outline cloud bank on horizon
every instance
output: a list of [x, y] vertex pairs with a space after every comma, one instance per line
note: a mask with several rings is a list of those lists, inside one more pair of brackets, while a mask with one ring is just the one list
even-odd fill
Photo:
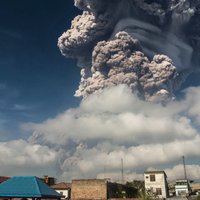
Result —
[[102, 91], [102, 93], [92, 94], [82, 101], [79, 107], [68, 110], [54, 118], [50, 119], [38, 124], [34, 123], [25, 123], [22, 128], [33, 133], [28, 142], [32, 145], [48, 146], [49, 151], [56, 154], [51, 162], [55, 164], [59, 173], [60, 177], [69, 179], [74, 178], [103, 178], [105, 177], [120, 181], [121, 175], [121, 158], [123, 158], [124, 164], [124, 171], [126, 180], [137, 179], [141, 179], [143, 171], [149, 169], [154, 169], [165, 170], [169, 179], [182, 178], [184, 174], [181, 157], [184, 155], [186, 158], [188, 177], [192, 179], [199, 179], [200, 166], [199, 161], [200, 147], [199, 149], [200, 139], [199, 129], [200, 125], [200, 107], [199, 103], [200, 93], [200, 88], [190, 88], [185, 91], [185, 98], [179, 101], [173, 101], [164, 106], [150, 102], [143, 101], [133, 94], [130, 88], [125, 85], [119, 85], [119, 86], [108, 88]]
[[[199, 161], [200, 149], [200, 106], [199, 102], [200, 94], [200, 87], [193, 87], [183, 90], [184, 97], [180, 100], [175, 99], [176, 92], [189, 74], [199, 69], [199, 50], [200, 26], [199, 22], [200, 0], [154, 0], [150, 1], [140, 0], [128, 0], [124, 1], [118, 0], [103, 1], [95, 0], [75, 0], [75, 6], [83, 10], [83, 14], [75, 18], [70, 29], [59, 38], [58, 45], [64, 56], [77, 59], [77, 63], [81, 70], [81, 78], [80, 85], [75, 95], [83, 98], [79, 107], [70, 109], [53, 118], [40, 123], [27, 123], [22, 125], [22, 129], [33, 133], [28, 140], [18, 140], [0, 144], [7, 158], [15, 157], [15, 159], [0, 158], [0, 166], [5, 166], [2, 171], [6, 172], [16, 165], [19, 169], [18, 173], [23, 173], [24, 168], [20, 170], [20, 166], [32, 166], [33, 171], [47, 168], [50, 175], [56, 171], [61, 179], [84, 178], [109, 178], [120, 181], [121, 176], [121, 157], [124, 162], [125, 180], [143, 179], [143, 171], [149, 169], [165, 170], [169, 179], [183, 178], [184, 174], [183, 168], [180, 164], [182, 155], [186, 157], [188, 177], [192, 179], [199, 179], [200, 169]], [[30, 149], [34, 150], [30, 156]], [[19, 150], [14, 152], [13, 147]]]

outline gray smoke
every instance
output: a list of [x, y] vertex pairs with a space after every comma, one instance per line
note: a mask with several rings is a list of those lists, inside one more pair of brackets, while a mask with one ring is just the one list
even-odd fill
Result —
[[76, 96], [86, 97], [90, 94], [101, 91], [102, 89], [116, 85], [125, 84], [136, 94], [142, 99], [150, 101], [166, 101], [174, 97], [174, 93], [189, 74], [193, 72], [199, 66], [200, 32], [200, 16], [200, 0], [128, 0], [124, 1], [118, 0], [111, 0], [107, 1], [103, 0], [75, 0], [75, 6], [84, 11], [83, 14], [75, 18], [72, 22], [72, 27], [59, 38], [58, 45], [63, 55], [69, 57], [77, 59], [78, 64], [81, 68], [81, 79], [79, 88], [76, 92]]
[[126, 84], [133, 92], [137, 92], [139, 96], [143, 99], [148, 100], [158, 101], [167, 99], [173, 95], [173, 83], [175, 78], [177, 74], [176, 69], [173, 65], [172, 60], [166, 56], [162, 55], [155, 55], [150, 63], [148, 58], [141, 52], [141, 48], [139, 44], [139, 41], [134, 39], [129, 35], [125, 32], [119, 32], [114, 39], [107, 42], [105, 41], [99, 42], [94, 49], [92, 56], [92, 66], [91, 70], [92, 74], [91, 77], [82, 80], [80, 87], [76, 94], [77, 96], [81, 96], [86, 97], [90, 94], [103, 89], [109, 87], [121, 84]]

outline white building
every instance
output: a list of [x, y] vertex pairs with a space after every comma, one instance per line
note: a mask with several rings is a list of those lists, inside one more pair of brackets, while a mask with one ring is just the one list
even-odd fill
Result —
[[61, 199], [70, 199], [71, 185], [70, 183], [60, 182], [62, 183], [58, 183], [56, 184], [51, 186], [52, 188], [63, 196]]
[[167, 177], [165, 172], [163, 171], [148, 171], [144, 173], [144, 177], [145, 187], [146, 190], [150, 190], [160, 198], [162, 199], [166, 199], [168, 196], [168, 192]]
[[187, 179], [183, 179], [181, 180], [177, 180], [175, 186], [175, 190], [176, 196], [189, 196], [189, 195], [191, 191], [190, 184], [189, 186], [189, 181]]

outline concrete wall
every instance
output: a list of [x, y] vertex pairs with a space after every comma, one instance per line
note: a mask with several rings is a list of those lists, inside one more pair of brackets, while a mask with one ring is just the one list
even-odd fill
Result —
[[191, 186], [192, 191], [200, 191], [200, 183], [192, 183]]
[[72, 180], [71, 193], [71, 200], [106, 200], [107, 198], [107, 181], [103, 179], [86, 179], [82, 180]]

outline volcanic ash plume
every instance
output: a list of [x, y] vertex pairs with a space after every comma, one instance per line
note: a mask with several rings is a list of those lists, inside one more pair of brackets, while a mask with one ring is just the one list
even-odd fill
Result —
[[200, 33], [196, 31], [194, 27], [200, 27], [199, 22], [200, 4], [200, 0], [162, 0], [164, 1], [154, 0], [150, 1], [144, 0], [128, 0], [124, 1], [118, 0], [103, 1], [95, 0], [75, 0], [75, 6], [84, 11], [83, 14], [75, 18], [72, 22], [72, 27], [59, 38], [58, 45], [63, 55], [69, 57], [77, 59], [78, 64], [81, 68], [81, 79], [79, 88], [76, 92], [76, 96], [86, 97], [91, 94], [101, 91], [105, 88], [121, 84], [125, 84], [136, 94], [142, 99], [149, 101], [167, 101], [174, 97], [174, 93], [184, 80], [194, 69], [195, 64], [199, 66], [199, 49]]
[[103, 89], [109, 87], [121, 84], [125, 84], [130, 87], [132, 91], [136, 93], [142, 98], [146, 100], [163, 100], [172, 96], [173, 81], [176, 76], [176, 69], [173, 65], [171, 60], [167, 56], [161, 55], [155, 55], [151, 61], [141, 52], [141, 48], [138, 41], [134, 39], [129, 35], [125, 32], [119, 32], [114, 39], [107, 42], [105, 41], [99, 42], [94, 49], [92, 59], [92, 67], [91, 71], [92, 73], [91, 77], [87, 78], [82, 78], [80, 89], [77, 91], [76, 95], [85, 97], [92, 93]]

